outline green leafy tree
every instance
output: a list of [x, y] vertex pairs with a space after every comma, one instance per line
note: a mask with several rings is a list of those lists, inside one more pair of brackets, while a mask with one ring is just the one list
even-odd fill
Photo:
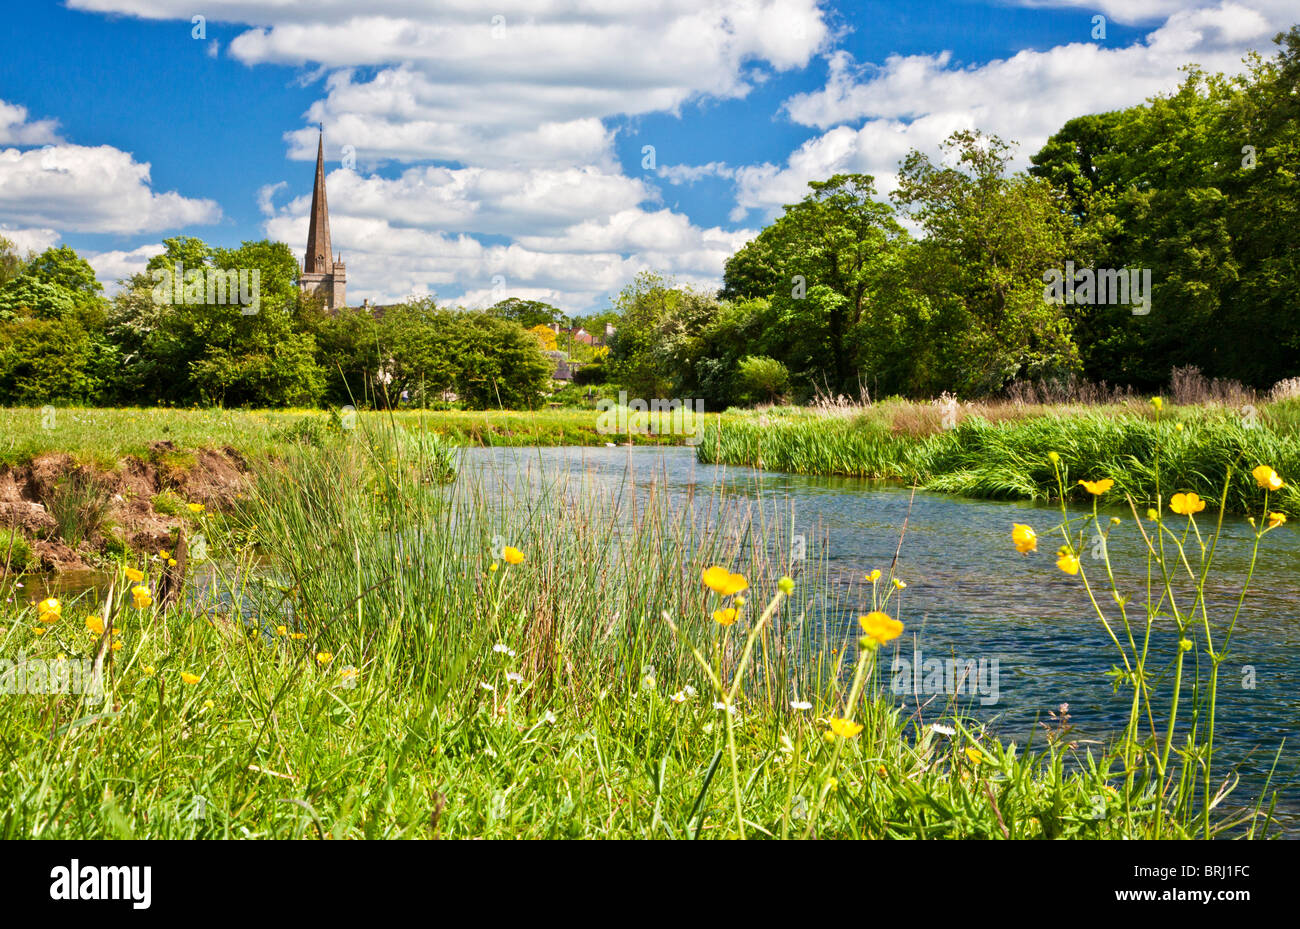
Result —
[[925, 154], [913, 150], [903, 161], [895, 201], [925, 230], [925, 237], [910, 255], [911, 288], [928, 303], [929, 336], [943, 351], [940, 367], [929, 377], [929, 390], [951, 389], [969, 397], [996, 393], [1014, 379], [1060, 376], [1078, 368], [1078, 355], [1065, 309], [1044, 299], [1044, 271], [1061, 267], [1068, 252], [1070, 226], [1059, 197], [1046, 181], [1021, 173], [1007, 174], [1010, 147], [999, 139], [962, 130], [949, 138], [943, 148], [956, 157], [956, 166], [935, 165]]
[[743, 395], [751, 402], [765, 402], [774, 403], [785, 392], [789, 383], [789, 372], [781, 362], [765, 356], [747, 356], [740, 361], [737, 367], [737, 373]]
[[1300, 184], [1295, 167], [1300, 160], [1300, 26], [1276, 37], [1280, 52], [1270, 60], [1252, 54], [1245, 74], [1225, 78], [1190, 67], [1179, 89], [1127, 110], [1069, 121], [1033, 158], [1032, 172], [1064, 190], [1085, 256], [1099, 267], [1151, 269], [1153, 282], [1150, 314], [1137, 316], [1123, 306], [1077, 307], [1077, 332], [1085, 370], [1090, 377], [1151, 388], [1166, 383], [1174, 366], [1196, 365], [1209, 375], [1239, 379], [1260, 388], [1300, 373], [1300, 274], [1293, 257], [1300, 249]]
[[890, 206], [877, 199], [873, 177], [859, 174], [838, 174], [824, 181], [810, 182], [811, 193], [799, 203], [785, 207], [785, 212], [725, 264], [723, 296], [729, 298], [767, 298], [779, 324], [785, 331], [789, 347], [777, 355], [802, 382], [831, 392], [856, 391], [861, 381], [862, 359], [855, 353], [856, 329], [874, 315], [876, 297], [883, 284], [881, 270], [889, 265], [889, 256], [906, 241], [906, 234], [895, 220]]

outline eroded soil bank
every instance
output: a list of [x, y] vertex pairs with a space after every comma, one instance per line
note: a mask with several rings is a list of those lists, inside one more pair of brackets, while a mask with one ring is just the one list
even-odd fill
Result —
[[151, 443], [146, 457], [127, 456], [112, 471], [79, 463], [67, 453], [46, 453], [18, 466], [0, 465], [0, 571], [9, 560], [11, 570], [71, 570], [87, 568], [103, 557], [127, 551], [154, 552], [173, 544], [178, 529], [194, 518], [187, 504], [198, 503], [211, 510], [228, 508], [247, 488], [249, 465], [234, 447], [181, 450], [168, 440]]

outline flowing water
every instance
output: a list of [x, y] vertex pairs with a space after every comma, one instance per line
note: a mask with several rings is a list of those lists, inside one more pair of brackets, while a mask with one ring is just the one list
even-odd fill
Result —
[[[804, 536], [808, 558], [824, 559], [830, 582], [848, 598], [845, 608], [822, 618], [830, 636], [851, 639], [857, 615], [871, 606], [851, 600], [862, 595], [861, 575], [875, 567], [887, 571], [898, 550], [897, 575], [908, 583], [895, 609], [907, 630], [882, 657], [898, 700], [928, 723], [942, 714], [950, 698], [928, 686], [933, 658], [983, 662], [979, 693], [958, 698], [962, 711], [990, 723], [1000, 739], [1042, 745], [1049, 712], [1068, 702], [1071, 740], [1101, 749], [1128, 720], [1128, 701], [1114, 694], [1108, 673], [1121, 659], [1077, 578], [1066, 575], [1055, 567], [1059, 510], [1029, 503], [963, 499], [853, 478], [805, 476], [699, 463], [689, 448], [567, 448], [477, 448], [464, 453], [461, 467], [514, 489], [551, 486], [567, 477], [567, 493], [588, 491], [632, 496], [664, 492], [686, 504], [719, 494], [760, 505], [755, 511], [778, 514], [793, 536]], [[1280, 751], [1271, 789], [1280, 792], [1279, 815], [1291, 836], [1300, 835], [1300, 795], [1294, 747], [1300, 736], [1300, 536], [1287, 525], [1267, 535], [1219, 680], [1215, 772], [1238, 771], [1243, 779], [1229, 802], [1234, 809], [1254, 804]], [[1226, 519], [1208, 589], [1212, 627], [1222, 627], [1230, 617], [1249, 563], [1252, 533], [1243, 518]], [[1146, 561], [1129, 512], [1118, 507], [1103, 510], [1103, 518], [1122, 517], [1108, 545], [1118, 587], [1133, 597], [1131, 614], [1139, 623], [1144, 615]], [[1157, 725], [1170, 690], [1173, 622], [1163, 618], [1157, 628]], [[1011, 523], [1028, 523], [1040, 533], [1039, 552], [1022, 557], [1011, 544]], [[92, 574], [62, 576], [49, 582], [51, 592], [67, 594], [103, 582]], [[1085, 570], [1098, 584], [1104, 576], [1094, 545], [1081, 552]], [[41, 596], [46, 588], [29, 578], [26, 599]], [[1114, 605], [1100, 589], [1097, 597], [1114, 617]]]
[[[853, 478], [797, 475], [699, 463], [689, 448], [486, 448], [468, 454], [466, 464], [500, 480], [545, 485], [559, 474], [581, 475], [580, 486], [668, 493], [685, 501], [724, 492], [733, 499], [750, 499], [806, 540], [808, 557], [826, 558], [830, 583], [860, 597], [862, 574], [876, 567], [887, 572], [897, 550], [896, 574], [906, 582], [897, 613], [907, 630], [881, 660], [900, 701], [927, 721], [938, 718], [949, 698], [926, 687], [935, 658], [983, 662], [979, 693], [959, 699], [962, 711], [990, 722], [1001, 739], [1042, 745], [1051, 712], [1068, 702], [1071, 740], [1100, 749], [1127, 723], [1129, 702], [1114, 694], [1108, 673], [1121, 658], [1093, 609], [1078, 576], [1067, 576], [1055, 566], [1055, 552], [1064, 539], [1049, 531], [1061, 521], [1059, 508], [1020, 502], [976, 500], [912, 491], [897, 485]], [[1233, 807], [1252, 806], [1276, 761], [1271, 788], [1280, 792], [1279, 815], [1293, 836], [1300, 830], [1300, 777], [1296, 770], [1300, 712], [1300, 536], [1285, 525], [1266, 536], [1219, 680], [1215, 742], [1216, 783], [1234, 767], [1243, 779], [1230, 801]], [[1243, 518], [1227, 518], [1207, 588], [1212, 630], [1227, 625], [1248, 569], [1254, 534]], [[1146, 551], [1126, 508], [1102, 509], [1101, 521], [1122, 517], [1107, 543], [1118, 589], [1131, 596], [1130, 617], [1141, 624], [1146, 600]], [[1171, 689], [1173, 620], [1162, 619], [1154, 637], [1158, 721]], [[867, 601], [826, 617], [828, 634], [840, 639], [853, 635], [857, 616], [871, 607]], [[1040, 534], [1039, 551], [1022, 557], [1011, 544], [1012, 523], [1028, 523]], [[1099, 544], [1091, 543], [1080, 555], [1094, 584], [1105, 582]], [[1191, 666], [1184, 680], [1183, 709], [1190, 707]], [[1112, 618], [1117, 610], [1101, 588], [1096, 595]], [[1208, 508], [1202, 515], [1203, 531], [1213, 529]], [[1089, 511], [1076, 506], [1072, 517]]]

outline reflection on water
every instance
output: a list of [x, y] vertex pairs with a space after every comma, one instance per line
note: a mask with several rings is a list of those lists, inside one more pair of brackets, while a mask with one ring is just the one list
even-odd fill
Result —
[[[991, 722], [1001, 738], [1041, 744], [1048, 711], [1068, 702], [1075, 739], [1105, 741], [1127, 721], [1127, 702], [1114, 696], [1106, 674], [1119, 658], [1078, 580], [1055, 569], [1053, 553], [1061, 540], [1047, 535], [1060, 513], [1027, 503], [960, 499], [850, 478], [789, 475], [698, 463], [689, 448], [500, 448], [467, 450], [461, 462], [491, 487], [495, 481], [518, 492], [581, 494], [599, 489], [636, 506], [650, 493], [667, 494], [686, 505], [721, 494], [762, 504], [754, 513], [777, 513], [808, 541], [808, 557], [825, 558], [833, 584], [853, 608], [825, 618], [834, 637], [850, 636], [862, 595], [861, 576], [872, 568], [888, 569], [907, 521], [897, 572], [907, 583], [898, 613], [908, 629], [892, 654], [911, 660], [918, 649], [926, 656], [999, 661], [998, 702], [985, 707], [974, 697], [962, 701], [967, 712]], [[1294, 528], [1286, 525], [1268, 536], [1220, 678], [1215, 764], [1238, 766], [1244, 780], [1234, 795], [1235, 804], [1253, 803], [1280, 747], [1300, 738], [1300, 548]], [[1239, 518], [1226, 523], [1209, 589], [1213, 624], [1217, 627], [1230, 615], [1250, 558], [1251, 529]], [[1119, 588], [1131, 594], [1140, 620], [1145, 599], [1145, 560], [1129, 512], [1116, 508], [1105, 513], [1122, 517], [1109, 546]], [[1293, 750], [1285, 752], [1272, 779], [1287, 819], [1300, 815]], [[84, 573], [60, 575], [45, 586], [29, 579], [24, 599], [72, 593], [104, 582]], [[1011, 545], [1011, 523], [1030, 523], [1040, 534], [1040, 552], [1021, 557]], [[200, 575], [196, 597], [221, 597], [210, 572]], [[1160, 652], [1158, 692], [1169, 693], [1167, 654]], [[928, 720], [941, 711], [943, 696], [919, 711]], [[1157, 634], [1162, 648], [1173, 638], [1170, 620]], [[1084, 567], [1100, 565], [1085, 548]], [[916, 711], [915, 699], [904, 695], [905, 706]]]

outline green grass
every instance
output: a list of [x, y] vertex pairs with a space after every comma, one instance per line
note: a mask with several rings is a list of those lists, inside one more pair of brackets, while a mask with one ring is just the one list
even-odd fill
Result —
[[[1067, 412], [1039, 411], [994, 423], [978, 415], [965, 416], [947, 429], [899, 431], [885, 410], [868, 410], [855, 415], [729, 415], [706, 427], [698, 451], [702, 461], [755, 466], [798, 473], [837, 474], [913, 482], [926, 489], [972, 497], [1050, 500], [1059, 497], [1048, 452], [1058, 452], [1067, 472], [1067, 498], [1079, 501], [1087, 496], [1076, 479], [1110, 477], [1115, 481], [1117, 498], [1129, 493], [1144, 509], [1160, 493], [1167, 500], [1173, 492], [1195, 491], [1215, 506], [1225, 492], [1225, 475], [1232, 472], [1225, 496], [1230, 513], [1255, 511], [1264, 496], [1248, 472], [1258, 464], [1267, 464], [1286, 476], [1300, 477], [1300, 432], [1296, 428], [1295, 401], [1270, 406], [1255, 423], [1248, 425], [1236, 413], [1210, 408], [1166, 408], [1161, 414], [1129, 406]], [[1273, 497], [1274, 508], [1291, 516], [1300, 515], [1300, 495], [1292, 485]], [[1157, 456], [1161, 481], [1157, 488]]]
[[319, 445], [327, 432], [390, 420], [412, 431], [424, 430], [438, 433], [459, 446], [537, 446], [626, 444], [683, 444], [684, 436], [674, 435], [658, 414], [652, 417], [647, 433], [605, 434], [600, 431], [599, 414], [593, 410], [566, 409], [535, 411], [419, 411], [342, 413], [310, 410], [283, 410], [279, 411], [81, 408], [65, 408], [43, 411], [38, 408], [0, 408], [0, 465], [19, 465], [48, 452], [70, 453], [78, 462], [108, 470], [129, 455], [146, 458], [152, 442], [170, 440], [181, 450], [230, 446], [250, 456], [278, 455], [303, 444]]
[[[69, 695], [12, 694], [0, 718], [0, 837], [584, 837], [588, 838], [863, 837], [1178, 837], [1246, 826], [1201, 816], [1191, 788], [1168, 794], [1151, 772], [1160, 741], [1127, 732], [1122, 743], [1081, 752], [1058, 740], [1035, 746], [1005, 744], [952, 703], [905, 716], [882, 691], [873, 652], [823, 630], [823, 619], [879, 606], [909, 623], [887, 581], [846, 590], [828, 583], [824, 562], [791, 562], [785, 518], [755, 513], [716, 492], [691, 512], [652, 494], [632, 508], [623, 491], [571, 493], [562, 479], [530, 485], [515, 475], [462, 474], [451, 486], [428, 480], [418, 449], [378, 423], [314, 446], [298, 444], [260, 467], [255, 492], [232, 513], [201, 516], [204, 534], [248, 540], [204, 605], [166, 612], [132, 607], [122, 573], [104, 602], [68, 602], [56, 624], [38, 624], [32, 607], [0, 604], [0, 660], [94, 657], [100, 642], [84, 628], [87, 612], [113, 618], [123, 648], [105, 651], [108, 697], [100, 704]], [[710, 614], [730, 602], [701, 585], [701, 571], [712, 563], [747, 576], [740, 621], [723, 627]], [[826, 735], [830, 717], [855, 720], [862, 730], [849, 739]], [[506, 563], [505, 545], [523, 550], [523, 563]], [[956, 729], [950, 738], [929, 727], [941, 719]], [[777, 584], [788, 573], [795, 581], [788, 597]]]

